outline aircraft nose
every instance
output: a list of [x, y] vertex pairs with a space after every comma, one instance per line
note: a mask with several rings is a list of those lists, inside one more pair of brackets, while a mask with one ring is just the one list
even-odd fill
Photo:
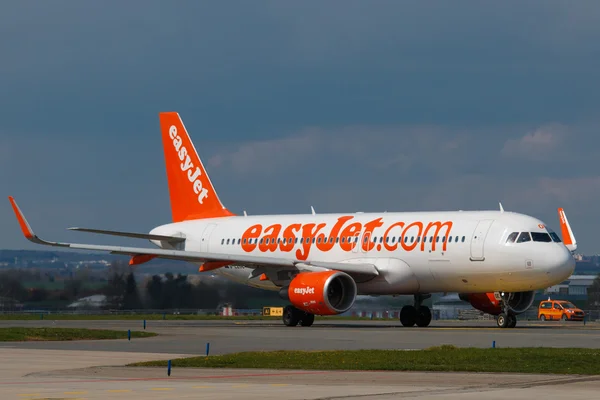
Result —
[[575, 268], [576, 262], [570, 251], [564, 245], [557, 245], [554, 252], [550, 252], [552, 255], [549, 265], [548, 272], [548, 279], [556, 284], [560, 283], [570, 277], [573, 273]]

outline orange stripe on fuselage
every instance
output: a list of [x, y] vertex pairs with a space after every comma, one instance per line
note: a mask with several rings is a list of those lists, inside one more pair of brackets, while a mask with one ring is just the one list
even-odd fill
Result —
[[[398, 221], [387, 225], [381, 216], [365, 223], [353, 221], [354, 216], [340, 216], [329, 230], [326, 223], [293, 223], [286, 226], [279, 224], [274, 224], [264, 227], [261, 223], [250, 226], [243, 234], [241, 240], [241, 248], [248, 253], [257, 251], [262, 253], [279, 251], [284, 252], [290, 252], [296, 247], [295, 258], [299, 260], [307, 260], [313, 246], [323, 252], [328, 252], [335, 248], [339, 248], [349, 253], [358, 246], [365, 252], [373, 250], [381, 251], [383, 247], [389, 251], [394, 251], [400, 246], [404, 251], [425, 250], [426, 243], [424, 237], [434, 237], [430, 243], [432, 252], [436, 250], [436, 240], [443, 228], [447, 228], [442, 236], [446, 238], [441, 244], [442, 251], [446, 251], [448, 241], [453, 225], [452, 221], [437, 221], [426, 223], [417, 220], [410, 223]], [[375, 228], [386, 228], [385, 233], [381, 235], [373, 235]], [[410, 242], [404, 240], [408, 236], [421, 238]], [[392, 237], [402, 237], [397, 241], [391, 241]], [[301, 243], [296, 242], [297, 237], [301, 237]], [[371, 236], [376, 236], [376, 241], [372, 240]]]

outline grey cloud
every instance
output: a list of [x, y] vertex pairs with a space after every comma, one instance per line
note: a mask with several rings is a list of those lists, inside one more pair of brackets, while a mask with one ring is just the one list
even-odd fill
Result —
[[541, 127], [532, 132], [526, 134], [520, 138], [516, 139], [508, 139], [505, 144], [501, 152], [502, 156], [528, 159], [532, 159], [538, 161], [550, 161], [552, 156], [556, 155], [559, 151], [564, 142], [568, 139], [568, 130], [566, 126], [558, 124], [550, 124]]

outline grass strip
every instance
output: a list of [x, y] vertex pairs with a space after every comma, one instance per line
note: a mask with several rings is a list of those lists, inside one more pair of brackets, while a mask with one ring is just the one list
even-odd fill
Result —
[[[29, 328], [15, 327], [13, 328], [0, 328], [0, 342], [23, 341], [61, 341], [84, 340], [119, 339], [128, 339], [128, 331], [101, 330], [93, 329], [50, 328]], [[156, 336], [156, 333], [131, 331], [131, 338], [140, 338]]]
[[[367, 350], [345, 351], [291, 351], [245, 352], [216, 356], [185, 358], [172, 360], [173, 368], [183, 367], [192, 368], [253, 368], [276, 369], [322, 370], [374, 370], [407, 371], [479, 372], [530, 373], [573, 374], [595, 375], [600, 374], [600, 349], [566, 348], [459, 348], [447, 345], [420, 350]], [[167, 367], [167, 361], [153, 361], [131, 364], [131, 366]]]

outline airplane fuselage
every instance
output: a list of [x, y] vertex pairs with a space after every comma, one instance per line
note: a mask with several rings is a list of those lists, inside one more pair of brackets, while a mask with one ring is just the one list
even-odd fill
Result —
[[[499, 211], [456, 211], [452, 212], [423, 212], [239, 216], [186, 221], [159, 226], [151, 234], [186, 236], [185, 250], [227, 254], [263, 255], [310, 263], [311, 259], [322, 261], [352, 263], [375, 263], [380, 275], [357, 281], [358, 294], [407, 294], [445, 292], [481, 293], [498, 291], [513, 292], [542, 289], [561, 282], [573, 273], [575, 262], [569, 251], [545, 225], [541, 220], [522, 214]], [[279, 269], [273, 274], [265, 267], [268, 279], [260, 280], [258, 276], [250, 277], [255, 265], [234, 264], [219, 268], [215, 272], [238, 282], [265, 289], [277, 290], [294, 274], [294, 269]], [[535, 239], [524, 242], [516, 242], [513, 232], [534, 232]], [[152, 241], [160, 247], [166, 247], [164, 242]]]

